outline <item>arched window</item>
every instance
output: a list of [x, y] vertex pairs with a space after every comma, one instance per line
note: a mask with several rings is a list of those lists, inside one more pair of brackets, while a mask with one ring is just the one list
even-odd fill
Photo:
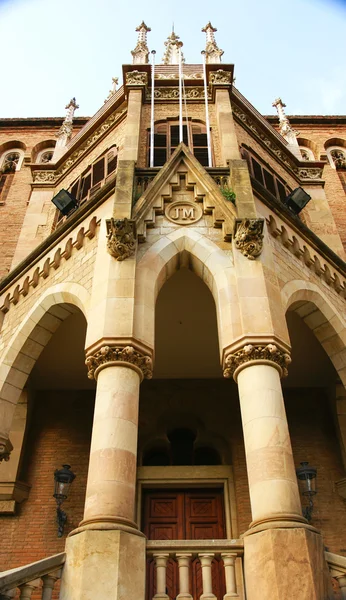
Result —
[[339, 170], [346, 170], [346, 152], [344, 148], [343, 148], [333, 147], [335, 148], [331, 148], [327, 149], [330, 151], [330, 156], [333, 162], [336, 169]]
[[9, 173], [13, 173], [19, 170], [21, 166], [24, 156], [23, 150], [19, 149], [12, 149], [4, 153], [2, 157], [1, 162], [0, 169], [3, 174]]
[[[173, 153], [176, 148], [179, 144], [179, 121], [167, 121], [163, 123], [157, 123], [154, 127], [154, 166], [159, 167], [163, 166]], [[205, 125], [191, 121], [183, 123], [183, 142], [188, 146], [195, 156], [203, 166], [209, 166], [208, 161], [208, 157], [207, 134]], [[148, 166], [150, 163], [150, 132], [149, 132], [148, 155]]]
[[315, 159], [314, 155], [311, 149], [307, 147], [301, 146], [300, 145], [300, 149], [303, 162], [304, 161], [314, 161]]
[[45, 164], [51, 162], [53, 157], [54, 152], [54, 148], [47, 148], [49, 149], [45, 149], [40, 152], [39, 153], [37, 157], [36, 162]]

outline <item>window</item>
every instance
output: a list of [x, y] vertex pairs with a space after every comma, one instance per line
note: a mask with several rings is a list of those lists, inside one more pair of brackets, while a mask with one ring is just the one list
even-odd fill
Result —
[[39, 153], [36, 160], [37, 163], [41, 163], [45, 164], [51, 162], [53, 157], [54, 152], [54, 148], [48, 148], [50, 149], [46, 149], [40, 152]]
[[[163, 166], [173, 153], [176, 148], [179, 144], [179, 123], [176, 121], [168, 121], [168, 122], [156, 124], [154, 130], [154, 166], [159, 167]], [[208, 166], [208, 157], [207, 134], [205, 125], [200, 124], [189, 121], [183, 125], [183, 142], [188, 146], [195, 156], [203, 166]], [[149, 132], [148, 155], [148, 166], [150, 163], [150, 132]]]
[[21, 165], [23, 156], [22, 155], [22, 151], [16, 150], [11, 150], [3, 155], [1, 163], [1, 171], [3, 174], [8, 173], [13, 173], [17, 170], [19, 170]]
[[251, 176], [257, 181], [274, 196], [278, 199], [284, 202], [287, 196], [291, 190], [284, 181], [280, 180], [276, 174], [270, 170], [268, 165], [265, 166], [245, 148], [241, 148], [241, 157], [246, 160], [248, 164]]
[[311, 149], [307, 147], [301, 146], [300, 147], [301, 154], [302, 158], [302, 161], [314, 161], [315, 159], [315, 157]]
[[89, 197], [98, 191], [106, 181], [109, 176], [116, 171], [117, 165], [117, 148], [113, 147], [91, 165], [88, 168], [70, 187], [69, 190], [73, 196], [77, 199], [80, 204], [84, 203]]
[[333, 148], [331, 149], [330, 150], [330, 155], [336, 169], [337, 170], [346, 170], [346, 153], [345, 149], [339, 148]]

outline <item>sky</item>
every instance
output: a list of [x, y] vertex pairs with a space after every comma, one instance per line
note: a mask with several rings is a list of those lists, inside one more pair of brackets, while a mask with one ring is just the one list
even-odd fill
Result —
[[0, 117], [29, 117], [64, 116], [65, 106], [74, 95], [80, 107], [75, 116], [92, 116], [102, 105], [110, 90], [112, 77], [118, 77], [122, 84], [122, 64], [132, 63], [131, 50], [135, 47], [137, 38], [135, 29], [143, 19], [151, 29], [147, 39], [150, 50], [156, 49], [156, 63], [161, 62], [165, 41], [172, 29], [172, 24], [182, 43], [186, 63], [201, 63], [201, 51], [205, 46], [205, 35], [200, 31], [209, 20], [217, 28], [216, 39], [220, 48], [224, 49], [223, 62], [235, 64], [236, 87], [263, 114], [275, 114], [272, 103], [279, 95], [285, 103], [287, 114], [346, 114], [346, 0], [217, 0], [176, 0], [169, 2], [162, 0], [65, 0], [0, 0], [0, 44], [1, 52]]

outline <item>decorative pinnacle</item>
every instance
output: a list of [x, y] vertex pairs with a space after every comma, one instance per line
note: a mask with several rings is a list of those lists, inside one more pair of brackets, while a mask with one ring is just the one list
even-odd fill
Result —
[[184, 45], [180, 40], [179, 36], [175, 34], [174, 29], [173, 29], [171, 34], [164, 43], [166, 49], [162, 60], [164, 64], [179, 64], [179, 54], [181, 54], [181, 59], [184, 63], [184, 58], [180, 48]]
[[108, 95], [104, 102], [104, 103], [106, 102], [116, 93], [117, 89], [118, 81], [119, 81], [117, 77], [113, 77], [112, 80], [112, 89], [110, 90]]
[[65, 108], [67, 111], [65, 119], [65, 123], [67, 122], [72, 123], [75, 110], [79, 108], [79, 106], [76, 102], [76, 98], [74, 96], [70, 101], [65, 107]]
[[138, 35], [137, 44], [135, 48], [131, 53], [133, 57], [133, 64], [147, 64], [149, 61], [149, 50], [147, 44], [147, 32], [150, 32], [151, 30], [145, 23], [143, 20], [142, 22], [136, 29]]
[[210, 21], [206, 25], [201, 31], [206, 33], [206, 45], [205, 54], [207, 63], [221, 63], [221, 57], [224, 52], [218, 46], [216, 42], [214, 33], [218, 30], [213, 27]]
[[297, 139], [296, 139], [300, 132], [295, 131], [291, 126], [288, 118], [285, 113], [284, 109], [286, 106], [279, 96], [271, 105], [277, 109], [279, 120], [279, 129], [282, 136], [286, 139], [289, 144], [293, 146], [293, 151], [300, 159], [301, 157], [300, 151], [299, 149]]

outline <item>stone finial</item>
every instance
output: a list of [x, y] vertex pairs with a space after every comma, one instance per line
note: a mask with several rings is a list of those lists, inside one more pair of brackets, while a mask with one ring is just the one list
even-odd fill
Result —
[[216, 42], [214, 33], [218, 30], [212, 26], [210, 20], [206, 26], [201, 31], [206, 33], [206, 42], [205, 55], [207, 63], [221, 63], [221, 57], [225, 52], [219, 48]]
[[112, 81], [112, 89], [110, 90], [108, 95], [104, 102], [104, 103], [108, 101], [116, 92], [117, 91], [117, 87], [119, 79], [116, 77], [115, 79], [113, 76]]
[[65, 108], [67, 111], [65, 118], [59, 131], [57, 135], [57, 142], [52, 159], [52, 162], [56, 162], [60, 157], [64, 153], [66, 146], [71, 138], [72, 134], [73, 126], [73, 119], [75, 110], [79, 108], [79, 106], [76, 102], [76, 98], [72, 98]]
[[171, 34], [167, 39], [164, 44], [166, 48], [164, 55], [162, 60], [164, 64], [179, 64], [179, 53], [181, 53], [181, 59], [184, 63], [184, 58], [180, 48], [184, 45], [180, 40], [179, 36], [175, 34], [174, 29]]
[[297, 139], [299, 132], [295, 131], [291, 126], [288, 118], [285, 113], [284, 109], [286, 106], [280, 97], [273, 102], [272, 106], [276, 108], [278, 113], [279, 121], [279, 128], [281, 135], [285, 138], [289, 145], [291, 152], [295, 154], [300, 161], [302, 159]]
[[133, 64], [147, 64], [149, 61], [149, 50], [147, 44], [147, 33], [152, 30], [146, 25], [144, 21], [142, 22], [136, 29], [138, 35], [137, 44], [135, 48], [131, 53], [133, 57]]

